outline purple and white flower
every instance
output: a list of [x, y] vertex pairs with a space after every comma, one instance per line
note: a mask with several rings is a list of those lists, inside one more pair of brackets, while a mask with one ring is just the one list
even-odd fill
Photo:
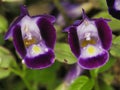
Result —
[[19, 17], [14, 21], [13, 22], [10, 26], [8, 31], [5, 36], [5, 40], [11, 37], [13, 37], [13, 41], [15, 48], [28, 67], [34, 69], [40, 69], [45, 68], [52, 65], [54, 62], [55, 55], [54, 54], [54, 47], [56, 39], [56, 32], [54, 27], [53, 26], [53, 22], [54, 24], [55, 20], [54, 16], [48, 15], [42, 15], [34, 16], [30, 16], [25, 6], [21, 6], [21, 13]]
[[87, 69], [92, 69], [97, 68], [104, 65], [108, 60], [109, 59], [109, 55], [108, 51], [110, 48], [112, 41], [112, 32], [110, 28], [107, 23], [107, 20], [103, 19], [104, 18], [94, 19], [89, 19], [84, 12], [84, 9], [83, 11], [83, 18], [82, 20], [78, 20], [72, 25], [65, 29], [68, 33], [68, 41], [70, 45], [70, 47], [75, 56], [78, 58], [78, 63], [82, 68]]
[[109, 13], [114, 17], [118, 19], [120, 19], [120, 0], [106, 0], [107, 2]]

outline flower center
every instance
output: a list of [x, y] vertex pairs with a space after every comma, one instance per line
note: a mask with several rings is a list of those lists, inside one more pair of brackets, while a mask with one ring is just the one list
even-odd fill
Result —
[[93, 45], [89, 45], [84, 48], [83, 49], [82, 51], [81, 49], [81, 56], [82, 58], [93, 57], [99, 55], [101, 52], [102, 54], [103, 49], [100, 47]]
[[32, 48], [32, 54], [36, 55], [37, 54], [41, 53], [42, 51], [40, 47], [36, 45], [35, 44]]
[[24, 40], [24, 44], [27, 48], [28, 47], [32, 45], [37, 43], [37, 41], [35, 37], [30, 37], [32, 38], [25, 38]]
[[85, 36], [85, 38], [80, 41], [80, 45], [81, 47], [85, 47], [89, 44], [93, 44], [92, 45], [96, 44], [97, 40], [98, 39], [92, 36], [91, 37], [91, 33], [86, 33]]
[[87, 49], [87, 52], [90, 54], [94, 54], [96, 51], [95, 47], [91, 46], [90, 45]]
[[115, 0], [115, 1], [114, 5], [115, 9], [120, 10], [120, 0]]
[[28, 47], [34, 44], [37, 44], [37, 40], [38, 41], [34, 35], [33, 37], [33, 35], [30, 31], [28, 26], [26, 25], [25, 25], [23, 30], [24, 30], [25, 33], [23, 41], [24, 41], [25, 48], [26, 47]]
[[25, 32], [24, 43], [25, 47], [29, 47], [30, 46], [37, 43], [37, 39], [33, 36], [32, 35], [30, 31], [28, 31], [28, 27], [26, 26], [24, 30]]

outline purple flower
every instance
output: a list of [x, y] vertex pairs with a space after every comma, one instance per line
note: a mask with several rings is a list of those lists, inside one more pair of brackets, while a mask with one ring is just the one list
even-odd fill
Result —
[[21, 13], [19, 17], [14, 21], [13, 22], [10, 26], [8, 31], [5, 36], [5, 39], [8, 39], [9, 37], [13, 37], [13, 41], [15, 48], [22, 58], [27, 66], [30, 68], [35, 69], [40, 69], [45, 68], [52, 65], [54, 62], [55, 54], [54, 56], [54, 51], [53, 51], [56, 39], [56, 32], [54, 27], [53, 26], [54, 21], [55, 23], [55, 18], [53, 16], [47, 15], [29, 16], [29, 14], [25, 6], [21, 6]]
[[104, 65], [108, 60], [109, 56], [108, 51], [111, 45], [112, 41], [112, 32], [110, 28], [107, 23], [107, 20], [103, 19], [104, 18], [96, 19], [91, 19], [87, 18], [87, 17], [84, 12], [84, 9], [83, 12], [83, 18], [82, 20], [78, 20], [72, 25], [65, 29], [68, 33], [68, 41], [70, 45], [70, 47], [75, 56], [78, 58], [78, 63], [82, 68], [87, 69], [92, 69], [97, 68]]
[[74, 4], [69, 2], [71, 1], [67, 2], [69, 1], [64, 1], [60, 3], [62, 4], [62, 5], [65, 10], [66, 14], [70, 17], [72, 18], [76, 18], [80, 16], [81, 15], [80, 8], [81, 10], [81, 6], [78, 4]]
[[120, 0], [106, 0], [107, 2], [109, 13], [114, 17], [118, 19], [120, 19]]
[[66, 76], [64, 81], [67, 86], [69, 86], [72, 82], [73, 84], [74, 80], [82, 74], [83, 70], [77, 63], [75, 64], [74, 64], [68, 72]]
[[[73, 19], [76, 18], [80, 17], [81, 15], [80, 8], [81, 10], [81, 5], [72, 3], [69, 1], [63, 0], [60, 2], [62, 7], [63, 7], [65, 12], [68, 17]], [[65, 20], [62, 14], [58, 14], [57, 18], [56, 23], [62, 26], [66, 25], [65, 24]]]

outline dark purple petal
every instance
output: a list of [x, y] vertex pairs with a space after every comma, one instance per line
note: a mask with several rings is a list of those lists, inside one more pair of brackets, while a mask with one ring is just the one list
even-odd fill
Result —
[[55, 18], [54, 16], [48, 15], [41, 15], [41, 17], [45, 18], [51, 22], [52, 23], [54, 23], [56, 19]]
[[68, 41], [70, 45], [72, 51], [76, 57], [79, 57], [80, 55], [80, 49], [79, 42], [77, 34], [77, 31], [75, 27], [71, 27], [68, 33]]
[[54, 53], [52, 50], [50, 50], [44, 54], [39, 54], [41, 55], [31, 58], [33, 57], [28, 58], [30, 57], [25, 57], [24, 60], [25, 60], [25, 64], [30, 68], [35, 69], [41, 69], [51, 66], [54, 62], [54, 56], [55, 58]]
[[109, 50], [110, 47], [112, 43], [112, 31], [105, 20], [101, 18], [102, 19], [96, 19], [96, 21], [95, 21], [98, 31], [99, 36], [101, 40], [103, 48], [107, 50]]
[[29, 15], [27, 10], [25, 6], [21, 6], [21, 15], [18, 17], [16, 17], [18, 18], [14, 20], [9, 27], [7, 34], [6, 32], [4, 39], [5, 37], [5, 41], [6, 40], [10, 37], [12, 36], [14, 27], [16, 26], [25, 15]]
[[116, 10], [115, 8], [110, 8], [108, 9], [110, 14], [115, 18], [120, 19], [120, 10]]
[[13, 30], [13, 41], [15, 48], [22, 58], [24, 58], [26, 54], [26, 50], [24, 45], [21, 33], [21, 27], [18, 25], [16, 25]]
[[77, 26], [81, 24], [83, 21], [84, 20], [76, 20], [73, 24], [73, 26]]
[[65, 78], [64, 82], [68, 85], [70, 85], [76, 78], [82, 74], [83, 70], [77, 63], [73, 65], [72, 65], [70, 69]]
[[114, 5], [115, 0], [105, 0], [107, 1], [107, 5], [110, 7], [113, 7]]
[[82, 20], [76, 20], [72, 25], [64, 29], [63, 32], [69, 32], [70, 28], [75, 27], [79, 25], [84, 21]]
[[45, 18], [51, 22], [52, 23], [54, 23], [56, 20], [54, 16], [50, 15], [44, 15], [46, 14], [42, 15], [32, 16], [32, 18], [40, 17], [41, 18]]
[[28, 15], [29, 17], [29, 14], [26, 6], [25, 5], [21, 5], [20, 10], [21, 8], [21, 14], [19, 15], [23, 16]]
[[89, 19], [85, 12], [85, 11], [82, 7], [82, 15], [83, 21], [85, 19]]
[[69, 26], [62, 31], [64, 32], [69, 32], [70, 28], [74, 26]]
[[56, 41], [56, 33], [55, 29], [52, 24], [51, 22], [44, 18], [40, 18], [37, 23], [41, 33], [43, 39], [48, 47], [53, 49]]
[[115, 9], [115, 8], [114, 4], [116, 0], [105, 0], [107, 1], [108, 9], [109, 13], [115, 18], [120, 19], [120, 10]]
[[97, 68], [104, 65], [108, 60], [109, 55], [107, 51], [104, 51], [102, 54], [94, 57], [88, 58], [83, 59], [85, 58], [79, 58], [79, 62], [78, 62], [81, 67], [85, 69], [92, 69]]
[[23, 18], [23, 16], [19, 16], [16, 20], [13, 21], [11, 25], [10, 24], [7, 34], [6, 32], [4, 39], [5, 37], [5, 41], [6, 40], [10, 37], [12, 36], [14, 27], [16, 26], [19, 21]]

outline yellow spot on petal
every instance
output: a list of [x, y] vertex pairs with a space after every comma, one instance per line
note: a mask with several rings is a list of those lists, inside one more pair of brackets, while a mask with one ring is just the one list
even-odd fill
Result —
[[96, 48], [93, 46], [88, 46], [87, 51], [89, 54], [94, 54], [96, 52]]
[[34, 45], [32, 49], [33, 53], [35, 54], [39, 54], [41, 52], [41, 48], [39, 47], [40, 46]]

